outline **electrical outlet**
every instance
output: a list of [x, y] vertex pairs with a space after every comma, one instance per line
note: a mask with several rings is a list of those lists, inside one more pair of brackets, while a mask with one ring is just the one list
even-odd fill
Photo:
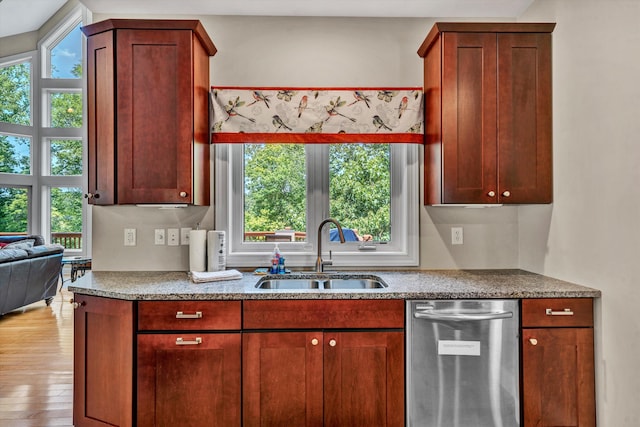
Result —
[[170, 246], [178, 246], [180, 242], [179, 240], [180, 240], [179, 236], [180, 230], [176, 228], [169, 228], [167, 231], [167, 244]]
[[155, 245], [165, 245], [165, 230], [163, 229], [155, 229], [155, 237], [154, 241]]
[[124, 246], [136, 246], [136, 229], [134, 228], [125, 228], [124, 231]]
[[181, 235], [180, 240], [180, 244], [183, 245], [189, 245], [189, 233], [193, 229], [189, 227], [185, 227], [180, 229], [180, 233]]
[[452, 227], [451, 230], [451, 244], [454, 245], [462, 245], [463, 243], [463, 228], [461, 227]]

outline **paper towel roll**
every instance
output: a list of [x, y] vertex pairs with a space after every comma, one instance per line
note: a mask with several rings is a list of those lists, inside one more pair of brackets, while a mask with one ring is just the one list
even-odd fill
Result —
[[206, 272], [206, 242], [207, 230], [191, 230], [189, 233], [189, 259], [190, 271], [202, 272]]

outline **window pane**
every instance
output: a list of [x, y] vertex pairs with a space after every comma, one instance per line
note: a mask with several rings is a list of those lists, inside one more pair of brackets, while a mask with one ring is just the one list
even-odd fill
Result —
[[51, 242], [63, 244], [68, 249], [81, 249], [82, 217], [82, 204], [83, 196], [80, 188], [62, 187], [52, 187], [50, 194], [51, 218]]
[[50, 174], [54, 176], [77, 176], [82, 175], [82, 140], [72, 139], [61, 140], [59, 139], [52, 139], [49, 144], [50, 150]]
[[66, 92], [60, 92], [58, 93], [50, 93], [49, 98], [50, 106], [50, 115], [49, 122], [51, 127], [60, 128], [80, 128], [82, 125], [82, 93]]
[[27, 125], [31, 125], [31, 87], [30, 83], [31, 79], [30, 66], [30, 62], [23, 62], [8, 66], [0, 67], [0, 121], [14, 124]]
[[329, 148], [329, 160], [330, 164], [329, 177], [330, 216], [338, 220], [344, 228], [353, 229], [361, 239], [388, 242], [391, 238], [391, 185], [390, 162], [390, 144], [332, 144]]
[[81, 78], [82, 74], [81, 60], [82, 38], [80, 29], [81, 23], [76, 26], [59, 42], [50, 49], [50, 67], [49, 74], [51, 78]]
[[24, 188], [6, 187], [0, 187], [0, 232], [13, 233], [26, 233], [28, 230], [28, 189]]
[[20, 137], [4, 134], [0, 134], [0, 173], [26, 174], [30, 174], [31, 156], [31, 138], [27, 137]]
[[280, 231], [296, 232], [295, 239], [299, 241], [306, 240], [306, 168], [305, 149], [303, 144], [245, 144], [244, 149], [244, 241], [264, 241], [271, 238], [265, 236]]

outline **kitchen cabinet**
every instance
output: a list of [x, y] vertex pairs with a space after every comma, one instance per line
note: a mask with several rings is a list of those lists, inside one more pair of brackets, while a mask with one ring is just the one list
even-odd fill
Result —
[[418, 51], [424, 62], [425, 122], [424, 203], [432, 205], [445, 204], [501, 204], [552, 203], [552, 125], [551, 36], [555, 23], [436, 23]]
[[396, 300], [358, 301], [298, 301], [244, 301], [243, 348], [243, 426], [273, 426], [288, 425], [311, 426], [404, 426], [404, 303]]
[[89, 187], [87, 195], [89, 202], [96, 205], [170, 203], [208, 205], [210, 201], [209, 59], [217, 50], [198, 20], [143, 20], [111, 19], [86, 26], [81, 29], [87, 37], [87, 70]]
[[594, 346], [593, 337], [593, 301], [589, 298], [567, 299], [526, 299], [522, 301], [522, 341], [523, 403], [524, 427], [532, 426], [545, 427], [591, 427], [596, 425], [595, 404]]
[[133, 383], [131, 379], [134, 364], [133, 357], [133, 329], [134, 317], [133, 302], [83, 295], [75, 295], [73, 302], [76, 308], [74, 312], [74, 361], [73, 420], [76, 427], [92, 427], [103, 426], [130, 427], [134, 425], [133, 416]]
[[240, 322], [241, 309], [239, 301], [205, 301], [169, 302], [143, 301], [138, 304], [137, 367], [137, 427], [168, 426], [201, 427], [205, 419], [210, 426], [240, 426], [241, 343]]

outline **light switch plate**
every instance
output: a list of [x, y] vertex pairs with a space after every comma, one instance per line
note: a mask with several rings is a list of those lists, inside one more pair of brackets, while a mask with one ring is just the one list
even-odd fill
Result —
[[189, 245], [189, 234], [192, 229], [193, 228], [188, 227], [184, 227], [180, 229], [181, 238], [180, 236], [180, 244], [183, 245]]
[[165, 230], [163, 229], [155, 229], [155, 237], [154, 241], [155, 245], [165, 245]]

